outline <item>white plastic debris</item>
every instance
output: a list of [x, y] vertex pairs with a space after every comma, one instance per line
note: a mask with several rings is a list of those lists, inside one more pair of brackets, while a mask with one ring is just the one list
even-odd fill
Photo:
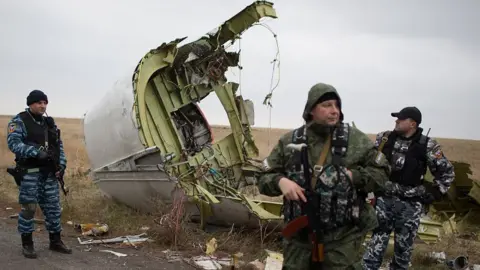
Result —
[[268, 250], [264, 250], [267, 252], [268, 256], [265, 262], [265, 270], [280, 270], [282, 269], [283, 259], [283, 254], [276, 252]]
[[223, 266], [230, 266], [231, 262], [231, 258], [220, 258], [205, 256], [197, 256], [192, 258], [192, 262], [197, 266], [203, 268], [201, 269], [210, 270], [218, 270], [222, 269]]
[[109, 250], [100, 250], [100, 252], [110, 253], [116, 255], [118, 257], [124, 257], [128, 255], [126, 254], [117, 252]]
[[429, 255], [430, 257], [435, 259], [440, 263], [441, 263], [445, 262], [446, 258], [446, 256], [445, 252], [430, 252]]

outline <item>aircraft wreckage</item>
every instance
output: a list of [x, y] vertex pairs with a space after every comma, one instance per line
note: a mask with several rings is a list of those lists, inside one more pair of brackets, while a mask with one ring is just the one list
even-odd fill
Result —
[[[131, 77], [118, 81], [111, 90], [92, 108], [84, 115], [84, 134], [87, 153], [90, 161], [93, 180], [103, 192], [115, 200], [146, 212], [154, 211], [155, 206], [150, 198], [156, 198], [167, 204], [181, 197], [185, 203], [185, 208], [192, 221], [200, 222], [202, 229], [207, 224], [254, 227], [264, 226], [281, 228], [282, 221], [281, 210], [282, 202], [260, 201], [239, 192], [239, 187], [255, 184], [256, 174], [262, 170], [251, 129], [254, 119], [253, 103], [236, 92], [240, 84], [227, 81], [225, 73], [229, 67], [238, 67], [239, 52], [226, 52], [225, 45], [232, 44], [249, 28], [256, 25], [264, 18], [277, 18], [273, 4], [265, 1], [258, 1], [251, 4], [217, 28], [197, 40], [184, 45], [179, 45], [187, 37], [176, 39], [151, 50], [140, 60]], [[228, 117], [231, 133], [222, 139], [215, 141], [209, 124], [198, 105], [201, 100], [213, 93], [220, 101]], [[462, 195], [455, 196], [455, 203], [447, 202], [433, 206], [439, 211], [447, 212], [452, 206], [465, 207], [462, 211], [479, 208], [479, 185], [470, 179], [471, 195], [477, 201], [465, 199], [465, 190], [468, 180], [463, 181], [463, 186], [451, 190]], [[424, 219], [418, 233], [422, 240], [429, 241], [437, 239], [442, 223]], [[461, 166], [456, 169], [457, 177], [468, 178]], [[468, 206], [460, 205], [459, 200]]]

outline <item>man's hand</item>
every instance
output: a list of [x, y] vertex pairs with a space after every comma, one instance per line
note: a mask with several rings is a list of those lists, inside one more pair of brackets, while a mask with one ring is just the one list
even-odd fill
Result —
[[38, 159], [41, 160], [46, 160], [48, 158], [48, 154], [44, 151], [39, 151], [38, 155], [37, 156]]
[[287, 178], [283, 177], [279, 180], [279, 186], [284, 196], [289, 200], [293, 200], [298, 201], [300, 198], [303, 202], [307, 202], [307, 200], [303, 192], [304, 192], [305, 189], [301, 188], [297, 183]]
[[429, 199], [437, 202], [442, 201], [444, 197], [447, 194], [442, 194], [439, 189], [438, 186], [429, 185], [428, 187], [427, 185], [427, 191], [426, 191], [429, 195], [430, 198]]
[[63, 177], [63, 175], [65, 171], [66, 170], [62, 167], [64, 166], [60, 166], [60, 170], [55, 173], [55, 176], [58, 178]]

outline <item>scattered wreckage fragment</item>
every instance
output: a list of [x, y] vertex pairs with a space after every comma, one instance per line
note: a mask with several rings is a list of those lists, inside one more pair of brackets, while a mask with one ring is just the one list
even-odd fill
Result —
[[146, 232], [141, 234], [137, 235], [130, 235], [117, 237], [109, 239], [91, 239], [82, 241], [79, 237], [77, 239], [79, 243], [79, 244], [83, 245], [102, 244], [111, 244], [118, 243], [129, 244], [133, 246], [136, 243], [141, 243], [149, 240], [150, 239], [142, 236], [146, 236]]
[[[455, 169], [455, 179], [451, 187], [442, 201], [434, 202], [429, 208], [428, 215], [432, 221], [442, 223], [442, 232], [445, 234], [454, 234], [459, 236], [472, 234], [475, 235], [480, 235], [480, 222], [477, 217], [480, 215], [480, 181], [471, 178], [472, 174], [471, 165], [467, 163], [455, 161], [451, 161]], [[426, 185], [430, 184], [434, 178], [429, 172], [426, 177]], [[476, 238], [475, 240], [480, 240], [480, 238]]]

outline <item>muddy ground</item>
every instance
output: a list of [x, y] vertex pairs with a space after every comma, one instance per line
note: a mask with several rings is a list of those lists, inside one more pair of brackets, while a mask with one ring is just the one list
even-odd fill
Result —
[[[80, 235], [67, 225], [64, 225], [63, 238], [64, 242], [73, 249], [73, 254], [62, 254], [48, 250], [48, 233], [42, 223], [35, 226], [41, 230], [34, 233], [34, 239], [38, 257], [37, 259], [28, 259], [23, 256], [21, 250], [21, 242], [20, 237], [17, 231], [17, 219], [12, 219], [9, 216], [17, 213], [18, 205], [5, 204], [0, 202], [0, 269], [60, 269], [64, 270], [71, 269], [97, 269], [101, 270], [114, 269], [197, 269], [184, 262], [168, 262], [163, 256], [161, 250], [148, 244], [136, 250], [132, 247], [120, 248], [96, 245], [88, 246], [79, 244], [77, 238]], [[126, 254], [126, 257], [118, 257], [110, 253], [101, 252], [98, 250], [110, 250]], [[6, 210], [7, 206], [13, 208], [12, 210]]]

